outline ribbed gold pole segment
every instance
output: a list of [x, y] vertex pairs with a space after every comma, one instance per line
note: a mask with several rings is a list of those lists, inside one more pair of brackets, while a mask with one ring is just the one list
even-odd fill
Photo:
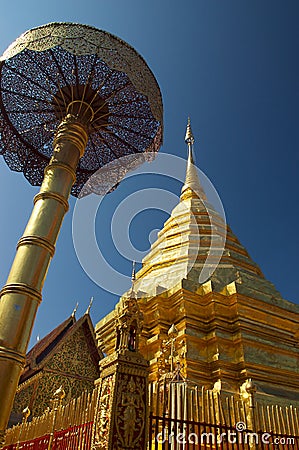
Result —
[[85, 126], [73, 116], [69, 115], [59, 125], [55, 138], [53, 155], [45, 171], [44, 179], [39, 194], [35, 196], [33, 210], [23, 235], [18, 243], [16, 255], [9, 274], [6, 284], [0, 292], [0, 433], [0, 437], [4, 435], [10, 414], [19, 379], [25, 360], [26, 352], [38, 306], [41, 301], [41, 292], [50, 262], [54, 254], [56, 242], [64, 216], [68, 209], [68, 200], [72, 186], [76, 178], [75, 173], [79, 160], [83, 155], [87, 144], [88, 136]]

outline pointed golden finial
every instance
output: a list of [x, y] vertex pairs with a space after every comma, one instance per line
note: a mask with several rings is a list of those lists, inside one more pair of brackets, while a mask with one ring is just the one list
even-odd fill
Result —
[[132, 284], [135, 282], [136, 278], [136, 273], [135, 266], [136, 262], [134, 261], [132, 261], [132, 274], [131, 278]]
[[23, 408], [22, 414], [23, 418], [23, 423], [26, 423], [31, 413], [31, 412], [28, 406], [26, 406], [24, 410]]
[[91, 307], [93, 303], [94, 298], [93, 295], [90, 299], [90, 302], [88, 307], [85, 313], [85, 315], [89, 315], [91, 308]]
[[192, 132], [191, 125], [190, 117], [188, 117], [187, 127], [186, 131], [185, 140], [188, 146], [188, 154], [185, 183], [182, 188], [182, 192], [181, 199], [183, 200], [187, 198], [194, 197], [198, 197], [202, 199], [202, 200], [206, 200], [206, 196], [201, 186], [196, 167], [194, 163], [193, 152], [194, 137]]
[[194, 143], [194, 137], [192, 132], [191, 125], [190, 117], [188, 117], [187, 127], [185, 137], [185, 141], [188, 145], [193, 145]]
[[75, 307], [73, 311], [71, 316], [75, 318], [75, 315], [77, 311], [79, 303], [77, 302]]
[[191, 163], [194, 164], [193, 151], [194, 138], [191, 126], [191, 121], [189, 116], [188, 119], [185, 137], [185, 142], [187, 143], [188, 147], [188, 161], [189, 159]]
[[135, 261], [132, 261], [132, 268], [131, 283], [132, 281], [130, 293], [130, 298], [135, 298], [135, 286], [136, 276]]

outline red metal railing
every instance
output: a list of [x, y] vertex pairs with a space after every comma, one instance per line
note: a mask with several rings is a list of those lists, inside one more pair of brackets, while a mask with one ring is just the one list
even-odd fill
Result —
[[[92, 428], [93, 422], [89, 422], [84, 424], [73, 426], [65, 430], [55, 431], [53, 441], [51, 447], [52, 450], [77, 450], [81, 448], [85, 450], [89, 450], [91, 446]], [[48, 434], [28, 441], [12, 444], [6, 446], [1, 450], [47, 450], [49, 443], [50, 439], [50, 435]]]
[[29, 441], [19, 443], [11, 444], [7, 446], [3, 447], [3, 450], [47, 450], [48, 448], [49, 441], [50, 437], [50, 435], [44, 435], [46, 436], [39, 437]]
[[77, 450], [80, 448], [87, 450], [91, 448], [92, 427], [93, 421], [88, 423], [68, 428], [70, 429], [55, 432], [53, 441], [52, 450]]

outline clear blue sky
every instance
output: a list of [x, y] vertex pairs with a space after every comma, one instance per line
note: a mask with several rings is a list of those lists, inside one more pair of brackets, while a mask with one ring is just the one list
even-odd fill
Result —
[[[252, 257], [285, 298], [299, 303], [298, 286], [298, 179], [299, 31], [299, 1], [253, 0], [187, 0], [183, 2], [164, 0], [139, 1], [135, 0], [81, 1], [68, 0], [45, 2], [29, 0], [8, 2], [1, 8], [0, 25], [0, 52], [4, 51], [9, 44], [25, 30], [51, 21], [71, 21], [89, 24], [113, 33], [128, 42], [144, 57], [154, 73], [161, 88], [164, 104], [165, 133], [162, 151], [184, 157], [186, 153], [184, 138], [187, 115], [191, 116], [196, 141], [195, 146], [197, 163], [214, 184], [222, 200], [228, 222]], [[71, 229], [74, 199], [64, 223], [58, 242], [56, 254], [50, 268], [43, 292], [43, 302], [39, 310], [33, 334], [33, 343], [37, 335], [43, 336], [70, 314], [76, 302], [79, 301], [78, 316], [85, 312], [91, 295], [95, 298], [92, 313], [94, 323], [114, 307], [117, 298], [103, 290], [89, 279], [78, 262], [73, 245]], [[2, 210], [0, 241], [0, 282], [4, 284], [12, 261], [17, 241], [22, 233], [31, 210], [32, 200], [38, 190], [28, 184], [22, 174], [10, 172], [1, 157], [0, 162], [0, 199]], [[101, 217], [97, 218], [97, 238], [112, 266], [127, 275], [131, 272], [130, 262], [119, 255], [110, 236], [109, 219], [114, 209], [128, 194], [148, 186], [161, 188], [179, 195], [180, 184], [169, 180], [137, 176], [134, 181], [125, 182], [106, 200]], [[152, 229], [161, 228], [168, 215], [150, 208], [132, 220], [130, 231], [132, 242], [139, 250], [147, 250], [150, 246], [148, 237]]]

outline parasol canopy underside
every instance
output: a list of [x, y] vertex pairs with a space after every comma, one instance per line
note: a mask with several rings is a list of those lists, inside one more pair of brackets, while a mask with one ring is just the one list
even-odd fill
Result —
[[[74, 24], [51, 24], [24, 33], [4, 54], [0, 63], [0, 130], [1, 134], [0, 151], [9, 167], [16, 171], [22, 171], [31, 184], [40, 185], [43, 179], [44, 171], [52, 155], [55, 130], [67, 113], [78, 114], [87, 105], [92, 112], [92, 120], [88, 123], [89, 138], [85, 153], [81, 159], [76, 174], [77, 178], [72, 190], [73, 195], [78, 196], [85, 183], [96, 171], [112, 161], [122, 157], [136, 154], [136, 162], [129, 157], [132, 162], [131, 167], [122, 167], [123, 175], [142, 161], [140, 154], [144, 152], [152, 155], [159, 150], [162, 142], [162, 104], [160, 90], [153, 75], [144, 61], [129, 45], [109, 34], [90, 27]], [[93, 191], [91, 183], [85, 195]], [[85, 42], [86, 34], [93, 43]], [[99, 193], [99, 186], [95, 192]]]

